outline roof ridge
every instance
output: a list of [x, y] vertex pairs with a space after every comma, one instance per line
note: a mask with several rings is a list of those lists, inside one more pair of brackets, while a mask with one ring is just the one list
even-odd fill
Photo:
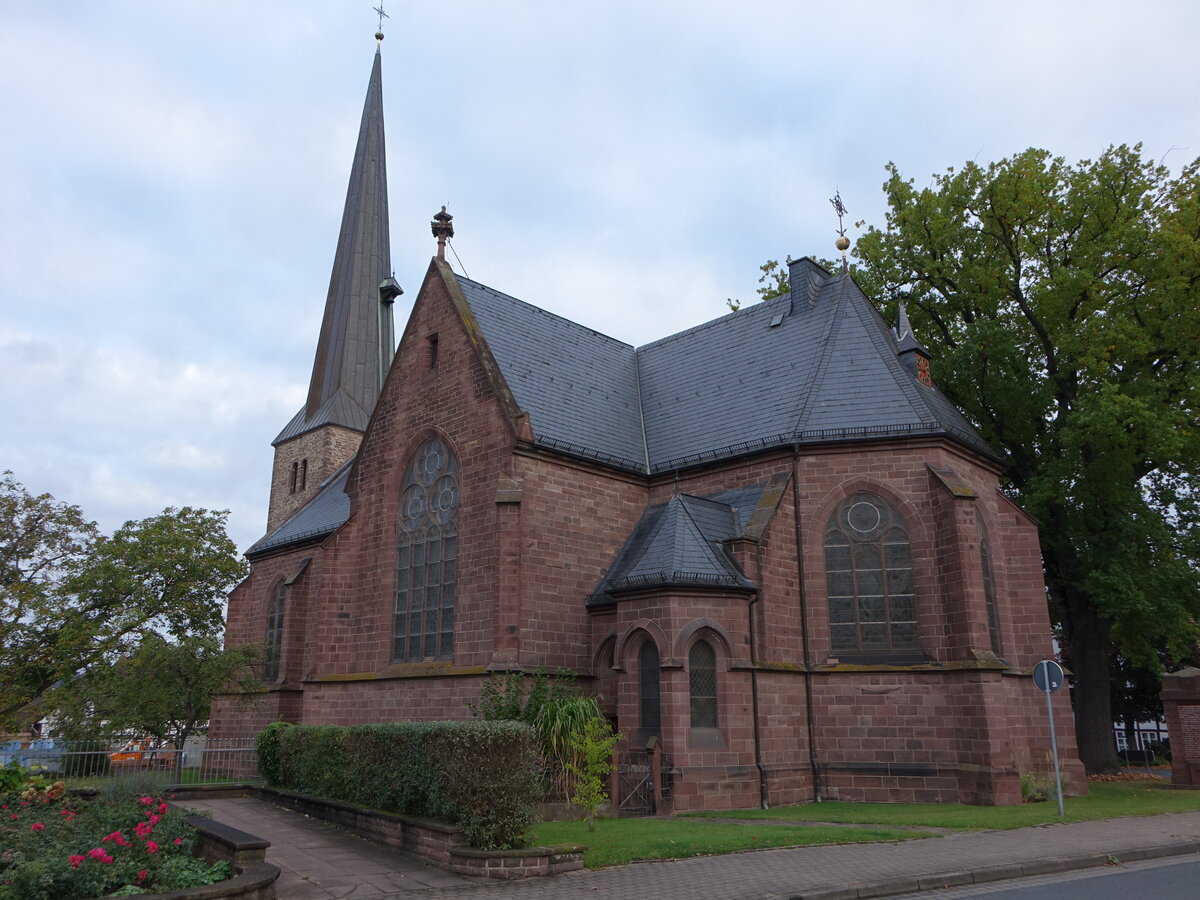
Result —
[[754, 303], [675, 333], [666, 336], [636, 347], [637, 352], [656, 347], [673, 340], [714, 327], [719, 323], [723, 322], [735, 317], [745, 315], [786, 302], [790, 305], [790, 299], [787, 294]]
[[649, 449], [649, 443], [646, 430], [645, 413], [641, 382], [641, 358], [636, 349], [633, 355], [633, 361], [636, 397], [638, 412], [638, 421], [641, 437], [641, 443], [644, 455], [645, 468], [644, 473], [651, 474], [651, 463]]
[[858, 287], [854, 284], [858, 294], [868, 308], [867, 312], [877, 327], [873, 329], [868, 328], [868, 337], [880, 352], [880, 356], [885, 368], [892, 377], [909, 403], [911, 409], [922, 423], [932, 423], [945, 428], [938, 415], [928, 405], [920, 395], [920, 388], [899, 360], [895, 338], [890, 327], [875, 306]]
[[[829, 318], [819, 343], [819, 351], [816, 355], [816, 364], [814, 370], [814, 377], [810, 380], [806, 394], [791, 428], [791, 432], [793, 436], [803, 431], [803, 425], [810, 411], [813, 400], [819, 395], [828, 371], [826, 360], [835, 337], [840, 330], [840, 320], [844, 317], [838, 315], [846, 291], [844, 280], [847, 276], [841, 276], [840, 280], [827, 282], [822, 287], [822, 291], [831, 284], [836, 285], [831, 302], [831, 309], [828, 314]], [[816, 306], [820, 307], [819, 294]]]
[[604, 339], [632, 350], [637, 350], [635, 346], [577, 321], [526, 301], [460, 274], [453, 273], [458, 280], [470, 283], [474, 287], [526, 307], [535, 312], [566, 323], [578, 329], [584, 330]]
[[[710, 562], [722, 569], [729, 571], [728, 560], [717, 553], [713, 546], [713, 542], [709, 539], [695, 519], [687, 503], [683, 501], [682, 495], [677, 495], [672, 498], [672, 502], [677, 500], [694, 533]], [[678, 550], [680, 537], [676, 536], [676, 547]], [[727, 504], [720, 504], [728, 507]]]

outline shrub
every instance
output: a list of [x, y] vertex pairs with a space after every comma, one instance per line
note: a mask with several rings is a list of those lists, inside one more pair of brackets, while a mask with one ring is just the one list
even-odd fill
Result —
[[278, 721], [270, 724], [256, 736], [255, 741], [259, 774], [263, 777], [267, 784], [273, 786], [279, 784], [280, 774], [279, 743], [281, 733], [294, 726], [289, 723]]
[[534, 804], [541, 793], [532, 733], [527, 725], [515, 722], [463, 723], [474, 727], [441, 729], [431, 736], [431, 742], [441, 763], [441, 788], [457, 812], [455, 823], [463, 832], [471, 846], [487, 849], [505, 849], [524, 845], [524, 833], [536, 820]]
[[278, 730], [266, 742], [275, 741], [277, 787], [400, 814], [431, 818], [457, 825], [472, 846], [487, 849], [521, 846], [524, 831], [534, 820], [533, 806], [538, 798], [536, 746], [531, 728], [519, 722], [472, 721], [468, 722], [411, 722], [349, 726], [297, 726]]

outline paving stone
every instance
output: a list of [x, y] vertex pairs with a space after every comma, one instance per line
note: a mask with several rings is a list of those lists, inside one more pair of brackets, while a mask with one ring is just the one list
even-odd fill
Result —
[[[949, 833], [944, 836], [895, 843], [843, 845], [764, 850], [693, 859], [650, 862], [513, 882], [496, 882], [450, 874], [400, 852], [367, 843], [327, 825], [255, 800], [236, 798], [188, 805], [211, 809], [218, 820], [272, 841], [266, 859], [284, 869], [277, 887], [281, 900], [326, 900], [337, 897], [419, 897], [424, 900], [570, 900], [601, 897], [607, 900], [726, 900], [810, 900], [855, 900], [887, 890], [912, 890], [1017, 877], [1033, 871], [1060, 871], [1082, 865], [1101, 865], [1109, 854], [1123, 860], [1200, 851], [1200, 812], [1047, 826], [996, 832]], [[328, 874], [314, 883], [299, 876], [318, 871]], [[304, 844], [303, 850], [286, 844], [285, 837]]]

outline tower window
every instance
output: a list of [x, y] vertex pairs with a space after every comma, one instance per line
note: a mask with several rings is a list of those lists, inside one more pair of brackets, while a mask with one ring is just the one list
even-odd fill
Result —
[[307, 458], [293, 463], [292, 464], [289, 485], [289, 493], [294, 494], [298, 492], [302, 492], [306, 489], [307, 471]]
[[861, 491], [843, 501], [828, 522], [824, 542], [827, 578], [831, 647], [833, 651], [870, 653], [918, 650], [918, 642], [909, 535], [902, 519], [880, 496]]
[[450, 658], [452, 654], [456, 587], [457, 541], [456, 523], [459, 495], [456, 460], [444, 443], [435, 437], [426, 441], [418, 450], [408, 466], [400, 499], [393, 640], [393, 658], [398, 661]]
[[437, 333], [428, 337], [428, 346], [429, 350], [428, 354], [429, 368], [436, 368], [438, 364], [439, 352], [439, 339]]

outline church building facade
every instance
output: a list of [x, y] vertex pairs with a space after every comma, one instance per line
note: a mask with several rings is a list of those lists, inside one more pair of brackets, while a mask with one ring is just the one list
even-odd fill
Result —
[[[214, 704], [210, 735], [248, 738], [273, 720], [322, 724], [464, 718], [490, 673], [570, 669], [623, 734], [620, 761], [657, 746], [676, 810], [735, 808], [823, 799], [1016, 803], [1022, 771], [1047, 768], [1050, 736], [1030, 667], [1052, 651], [1036, 525], [998, 489], [1002, 462], [936, 387], [936, 370], [903, 316], [890, 328], [851, 278], [804, 259], [790, 263], [791, 293], [636, 348], [455, 273], [441, 251], [454, 228], [444, 209], [432, 222], [438, 245], [395, 348], [391, 313], [400, 292], [391, 277], [379, 53], [374, 61], [307, 402], [276, 439], [267, 534], [248, 551], [252, 572], [229, 598], [227, 641], [264, 644], [263, 693], [249, 711], [229, 696]], [[1084, 792], [1065, 691], [1055, 695], [1059, 750], [1072, 792]]]

